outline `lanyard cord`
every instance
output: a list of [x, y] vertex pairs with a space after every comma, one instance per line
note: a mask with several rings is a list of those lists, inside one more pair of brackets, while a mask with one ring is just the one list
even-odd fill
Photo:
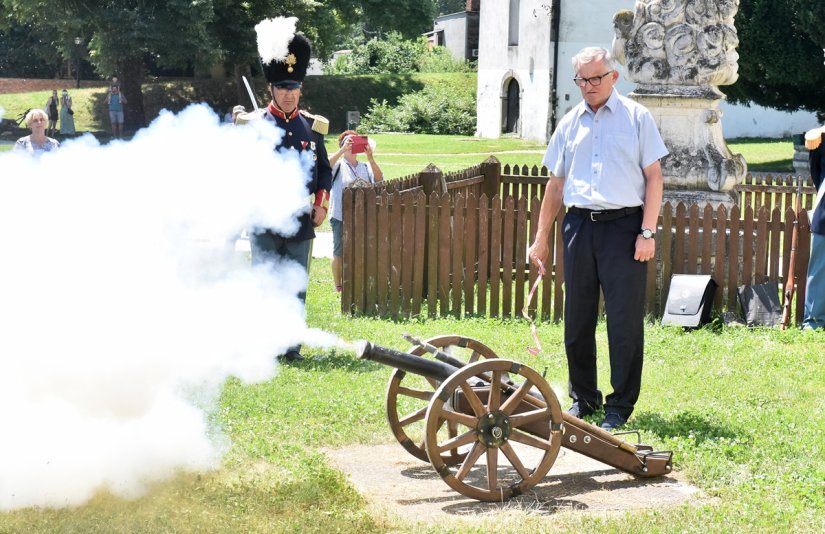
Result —
[[530, 317], [528, 309], [531, 303], [539, 285], [543, 278], [546, 272], [544, 267], [541, 261], [537, 259], [536, 261], [538, 265], [538, 275], [531, 288], [528, 295], [527, 301], [522, 310], [522, 316], [530, 322], [531, 333], [535, 347], [527, 347], [527, 351], [531, 356], [536, 356], [543, 351], [540, 341], [537, 334], [537, 328], [534, 320]]

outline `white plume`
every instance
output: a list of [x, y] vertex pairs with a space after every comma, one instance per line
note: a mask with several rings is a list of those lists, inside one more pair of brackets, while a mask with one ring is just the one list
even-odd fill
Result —
[[276, 17], [278, 18], [264, 19], [255, 26], [257, 37], [258, 52], [264, 64], [267, 64], [274, 60], [281, 61], [285, 60], [288, 54], [288, 46], [295, 34], [296, 25], [298, 20], [297, 17]]

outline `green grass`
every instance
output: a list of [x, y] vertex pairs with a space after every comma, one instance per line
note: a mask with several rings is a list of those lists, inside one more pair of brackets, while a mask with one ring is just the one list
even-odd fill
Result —
[[728, 148], [735, 154], [742, 154], [747, 162], [749, 172], [794, 173], [792, 162], [794, 154], [793, 142], [791, 138], [780, 139], [760, 138], [737, 138], [728, 140]]
[[[366, 502], [327, 461], [319, 449], [357, 444], [394, 443], [384, 415], [384, 392], [390, 369], [362, 361], [342, 350], [305, 348], [306, 362], [283, 368], [278, 376], [266, 383], [251, 385], [229, 380], [213, 419], [233, 441], [222, 468], [212, 473], [182, 474], [135, 501], [126, 501], [101, 493], [86, 505], [71, 509], [45, 510], [30, 509], [0, 514], [0, 532], [490, 532], [548, 532], [549, 525], [558, 532], [819, 532], [825, 529], [825, 414], [821, 400], [825, 394], [824, 331], [725, 328], [717, 324], [692, 332], [650, 324], [646, 328], [646, 357], [642, 394], [631, 422], [649, 444], [674, 451], [676, 471], [701, 489], [705, 497], [679, 507], [615, 515], [560, 514], [552, 516], [516, 517], [508, 524], [497, 518], [465, 524], [459, 517], [427, 527], [369, 513]], [[328, 260], [315, 258], [312, 263], [308, 303], [308, 324], [337, 334], [344, 340], [366, 339], [403, 350], [408, 346], [399, 336], [405, 331], [421, 337], [457, 332], [481, 340], [501, 356], [519, 360], [546, 374], [550, 384], [561, 388], [566, 382], [562, 325], [542, 324], [537, 330], [547, 353], [536, 358], [525, 353], [531, 334], [525, 321], [422, 319], [398, 322], [340, 316], [338, 296], [333, 290]], [[608, 384], [606, 328], [602, 322], [597, 331], [600, 384]]]

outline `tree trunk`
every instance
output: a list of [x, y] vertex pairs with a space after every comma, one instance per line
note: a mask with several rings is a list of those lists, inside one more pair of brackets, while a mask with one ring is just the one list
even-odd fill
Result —
[[146, 120], [142, 92], [142, 85], [144, 70], [144, 63], [142, 57], [138, 56], [131, 56], [120, 61], [120, 90], [125, 97], [127, 102], [124, 106], [124, 131], [133, 133], [146, 125]]

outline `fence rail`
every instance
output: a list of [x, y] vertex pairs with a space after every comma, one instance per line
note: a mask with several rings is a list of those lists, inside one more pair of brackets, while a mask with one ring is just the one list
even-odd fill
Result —
[[[539, 274], [527, 259], [527, 249], [535, 236], [540, 205], [548, 177], [546, 168], [503, 166], [492, 157], [480, 165], [444, 176], [433, 166], [416, 175], [365, 189], [345, 189], [343, 197], [343, 273], [342, 313], [399, 318], [423, 315], [518, 317], [526, 303], [527, 293]], [[797, 324], [802, 318], [810, 234], [806, 209], [810, 209], [815, 191], [809, 178], [803, 188], [803, 212], [795, 213], [796, 176], [751, 175], [737, 188], [741, 203], [733, 208], [665, 203], [658, 224], [656, 261], [648, 263], [647, 313], [659, 317], [663, 313], [672, 274], [711, 274], [719, 286], [714, 299], [714, 309], [737, 310], [737, 287], [776, 279], [782, 286], [786, 281], [792, 228], [798, 221], [799, 237], [794, 314]], [[563, 261], [561, 231], [564, 209], [555, 218], [550, 247], [552, 256], [540, 289], [528, 309], [542, 320], [563, 320]]]

